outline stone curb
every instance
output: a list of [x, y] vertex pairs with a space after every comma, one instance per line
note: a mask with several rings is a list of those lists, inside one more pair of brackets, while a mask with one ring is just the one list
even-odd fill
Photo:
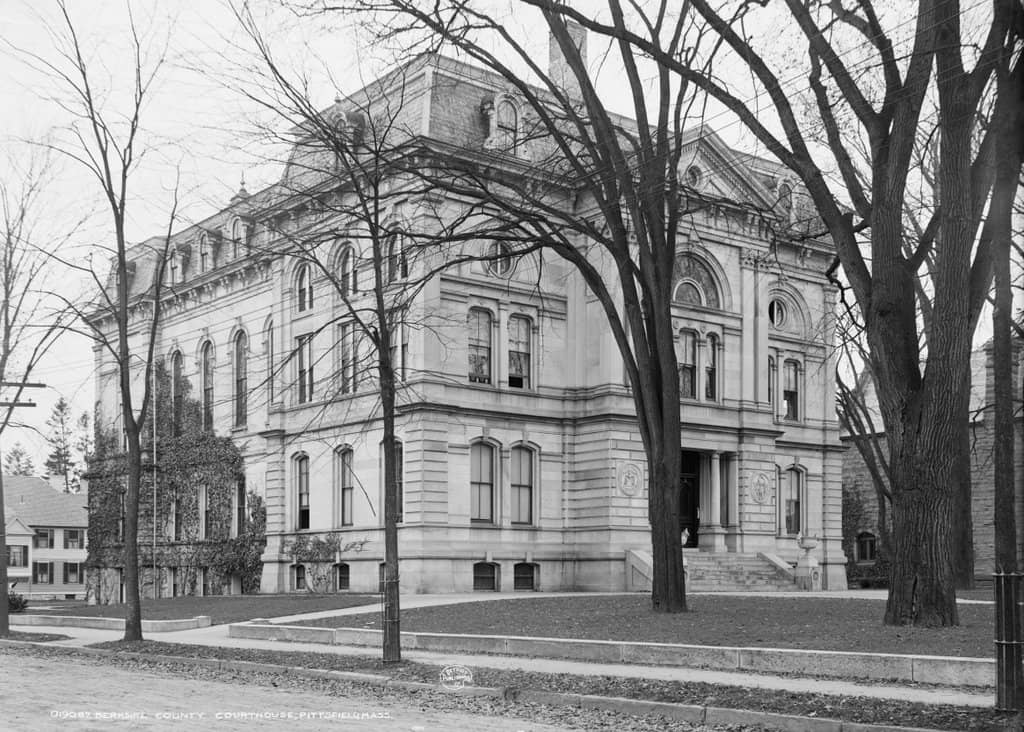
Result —
[[[897, 729], [903, 732], [943, 732], [934, 728], [898, 727], [750, 710], [569, 693], [501, 688], [466, 686], [448, 693], [506, 699], [513, 703], [522, 702], [575, 707], [600, 711], [612, 711], [636, 715], [661, 715], [675, 720], [708, 725], [760, 725], [767, 728], [795, 732], [880, 732]], [[439, 691], [443, 689], [439, 684], [393, 679], [382, 675], [298, 667], [258, 662], [180, 656], [152, 655], [83, 647], [70, 647], [71, 652], [87, 655], [116, 656], [131, 659], [181, 666], [201, 666], [218, 670], [298, 675], [307, 678], [317, 678], [412, 691]], [[0, 646], [30, 647], [47, 646], [43, 642], [0, 639]]]
[[[38, 614], [19, 614], [10, 614], [10, 626], [19, 626], [79, 627], [112, 630], [124, 630], [125, 622], [124, 618], [111, 618], [87, 616], [46, 615]], [[192, 618], [164, 620], [142, 620], [142, 631], [147, 632], [171, 632], [209, 627], [213, 624], [210, 616], [197, 616]]]
[[[555, 658], [604, 663], [648, 664], [737, 671], [781, 673], [850, 679], [890, 680], [945, 685], [988, 688], [995, 686], [995, 660], [991, 659], [787, 649], [729, 647], [546, 638], [403, 632], [401, 637], [403, 648], [450, 653], [484, 653], [541, 658]], [[345, 628], [331, 629], [250, 621], [228, 625], [228, 637], [265, 640], [376, 647], [380, 645], [380, 630]]]

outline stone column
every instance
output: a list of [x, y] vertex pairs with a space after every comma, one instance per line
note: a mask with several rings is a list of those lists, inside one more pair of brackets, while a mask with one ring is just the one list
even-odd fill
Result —
[[721, 466], [720, 453], [716, 451], [710, 454], [709, 484], [710, 482], [708, 513], [708, 526], [701, 531], [708, 539], [707, 545], [712, 551], [721, 552], [726, 551], [725, 532], [721, 524]]

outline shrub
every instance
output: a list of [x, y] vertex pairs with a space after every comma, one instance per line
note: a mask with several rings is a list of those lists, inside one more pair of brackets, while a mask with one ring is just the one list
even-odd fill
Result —
[[23, 613], [27, 608], [29, 603], [28, 599], [21, 595], [12, 591], [8, 595], [8, 609], [9, 613]]

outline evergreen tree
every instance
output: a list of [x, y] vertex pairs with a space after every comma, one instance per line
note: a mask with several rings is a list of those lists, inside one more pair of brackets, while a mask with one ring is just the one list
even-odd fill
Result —
[[35, 470], [30, 456], [20, 442], [16, 442], [7, 452], [4, 458], [4, 473], [8, 475], [23, 476], [30, 476], [34, 474]]
[[60, 397], [54, 406], [50, 416], [46, 423], [50, 430], [46, 439], [51, 448], [45, 464], [49, 476], [58, 476], [62, 478], [65, 492], [72, 492], [75, 480], [75, 466], [76, 462], [72, 454], [72, 439], [73, 419], [70, 406], [64, 397]]

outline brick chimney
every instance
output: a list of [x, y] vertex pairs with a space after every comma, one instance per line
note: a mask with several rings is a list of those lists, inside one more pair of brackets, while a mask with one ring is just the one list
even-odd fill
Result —
[[[549, 56], [548, 73], [554, 83], [569, 93], [572, 98], [581, 96], [578, 80], [566, 61], [560, 45], [553, 32], [549, 32]], [[573, 19], [563, 18], [570, 36], [581, 57], [584, 67], [588, 67], [587, 50], [587, 30]]]

